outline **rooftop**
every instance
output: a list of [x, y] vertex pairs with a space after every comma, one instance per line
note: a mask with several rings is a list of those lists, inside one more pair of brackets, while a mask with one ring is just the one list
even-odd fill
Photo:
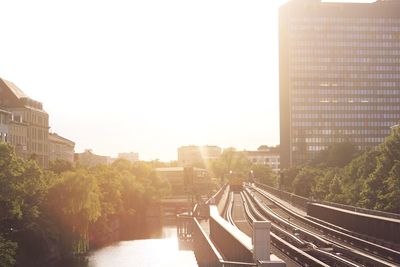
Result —
[[28, 96], [19, 88], [12, 82], [8, 81], [4, 79], [0, 78], [4, 83], [12, 92], [18, 99], [24, 98], [28, 98]]
[[59, 135], [56, 133], [49, 133], [49, 139], [50, 141], [54, 141], [58, 142], [67, 143], [73, 146], [76, 144], [72, 141]]

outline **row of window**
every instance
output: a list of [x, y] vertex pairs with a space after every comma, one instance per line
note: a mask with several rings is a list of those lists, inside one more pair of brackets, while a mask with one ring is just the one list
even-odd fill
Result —
[[332, 103], [317, 103], [320, 105], [293, 105], [292, 107], [292, 111], [334, 111], [338, 112], [343, 111], [400, 111], [400, 106], [396, 105], [377, 106], [365, 105], [364, 106], [360, 105], [346, 105], [334, 103], [334, 105], [328, 105]]
[[48, 131], [46, 130], [35, 128], [33, 128], [29, 127], [28, 130], [27, 134], [28, 138], [36, 139], [41, 140], [45, 140], [48, 136]]
[[377, 81], [379, 82], [371, 81], [352, 81], [336, 80], [331, 82], [327, 80], [328, 81], [308, 80], [295, 80], [291, 82], [294, 87], [299, 86], [320, 87], [330, 87], [328, 86], [335, 87], [375, 87], [371, 89], [379, 89], [379, 87], [400, 87], [400, 82], [390, 81]]
[[398, 65], [347, 65], [325, 64], [322, 65], [318, 64], [294, 64], [292, 65], [291, 66], [291, 70], [294, 71], [350, 71], [358, 71], [365, 72], [369, 71], [380, 72], [387, 72], [400, 71], [400, 66]]
[[[357, 90], [349, 89], [344, 90], [328, 88], [324, 89], [321, 88], [319, 89], [304, 87], [297, 87], [292, 89], [292, 94], [294, 97], [293, 102], [303, 102], [307, 100], [305, 97], [315, 96], [317, 95], [324, 96], [324, 101], [328, 96], [332, 96], [335, 99], [339, 99], [344, 100], [341, 102], [347, 102], [352, 101], [352, 103], [357, 102], [375, 102], [379, 103], [383, 102], [385, 103], [389, 102], [396, 103], [400, 101], [400, 98], [394, 97], [392, 95], [396, 95], [400, 96], [400, 90], [389, 90], [385, 89], [377, 90], [369, 89], [371, 90], [363, 89], [355, 89]], [[348, 98], [338, 98], [338, 96], [345, 96]], [[315, 102], [320, 102], [318, 101], [312, 101]], [[321, 100], [321, 98], [318, 99]]]
[[366, 33], [356, 32], [351, 33], [335, 32], [321, 32], [323, 33], [317, 32], [299, 32], [292, 31], [290, 34], [290, 38], [294, 40], [305, 40], [311, 38], [319, 40], [330, 40], [328, 39], [337, 40], [368, 40], [366, 41], [373, 40], [395, 40], [399, 39], [399, 35], [396, 33], [370, 33], [372, 32]]
[[292, 132], [294, 136], [303, 135], [357, 135], [374, 135], [387, 136], [391, 133], [391, 129], [390, 128], [382, 129], [367, 129], [363, 128], [355, 129], [317, 129], [319, 128], [311, 129], [302, 129], [294, 128], [293, 127]]
[[366, 73], [368, 74], [360, 73], [346, 73], [338, 72], [340, 73], [324, 72], [320, 72], [316, 73], [316, 72], [305, 71], [303, 72], [296, 72], [292, 73], [292, 78], [299, 79], [303, 78], [324, 79], [328, 78], [329, 79], [344, 79], [342, 78], [349, 79], [385, 79], [400, 80], [400, 73]]
[[350, 47], [343, 47], [342, 49], [326, 46], [323, 47], [307, 46], [300, 47], [296, 45], [295, 47], [292, 46], [289, 51], [291, 51], [292, 55], [296, 60], [300, 62], [306, 60], [301, 58], [303, 55], [324, 57], [329, 53], [335, 55], [335, 59], [340, 59], [340, 56], [347, 56], [346, 59], [351, 58], [349, 59], [358, 58], [355, 56], [365, 55], [370, 57], [372, 59], [369, 61], [361, 61], [363, 60], [354, 61], [342, 60], [344, 61], [336, 60], [332, 62], [375, 62], [373, 61], [379, 62], [379, 59], [376, 57], [382, 57], [399, 56], [399, 49], [384, 49], [380, 47], [372, 49], [361, 49], [357, 47], [357, 49]]
[[313, 36], [312, 36], [307, 40], [291, 40], [296, 42], [296, 48], [303, 48], [301, 47], [308, 48], [312, 47], [315, 48], [333, 48], [333, 49], [349, 47], [362, 48], [399, 48], [400, 44], [398, 40], [394, 41], [369, 40], [367, 41], [346, 41], [342, 40], [332, 41], [326, 41], [326, 38], [319, 39]]
[[391, 127], [398, 124], [398, 121], [294, 121], [293, 123], [292, 121], [292, 126], [303, 127], [324, 127], [328, 126], [345, 127]]
[[304, 143], [325, 143], [325, 144], [342, 142], [349, 141], [356, 143], [366, 143], [364, 142], [371, 143], [380, 143], [384, 141], [385, 137], [355, 137], [350, 139], [346, 138], [336, 137], [311, 137], [307, 138], [293, 138], [292, 142], [295, 144]]
[[[400, 98], [392, 97], [394, 98], [372, 98], [374, 99], [368, 98], [348, 98], [350, 97], [342, 98], [338, 98], [337, 96], [333, 96], [330, 98], [320, 98], [322, 97], [315, 98], [309, 97], [305, 98], [299, 97], [294, 97], [292, 101], [294, 103], [344, 103], [355, 104], [364, 103], [362, 104], [371, 103], [379, 103], [392, 104], [390, 103], [396, 104], [400, 103]], [[310, 93], [304, 92], [305, 93], [302, 95], [308, 96], [312, 95]], [[329, 92], [329, 96], [334, 94]], [[391, 93], [386, 93], [386, 95], [391, 95]], [[352, 94], [352, 96], [356, 95], [357, 94]], [[320, 91], [319, 94], [321, 94]]]
[[316, 24], [315, 22], [305, 23], [299, 23], [290, 23], [289, 27], [289, 31], [304, 32], [308, 32], [312, 31], [317, 32], [328, 32], [326, 31], [333, 32], [363, 32], [367, 33], [370, 32], [383, 33], [388, 34], [392, 32], [400, 32], [400, 25], [391, 24], [379, 25], [372, 23], [366, 23], [362, 25], [356, 25], [352, 23], [335, 24], [331, 23], [323, 24]]
[[317, 23], [333, 23], [338, 24], [345, 23], [349, 23], [353, 25], [356, 24], [374, 23], [375, 24], [389, 24], [400, 25], [400, 18], [389, 18], [367, 17], [358, 17], [360, 18], [354, 17], [291, 17], [289, 22], [298, 23], [304, 22]]
[[[298, 57], [291, 56], [291, 64], [295, 64], [302, 63], [306, 64], [315, 63], [327, 63], [331, 62], [340, 63], [346, 63], [346, 67], [347, 66], [352, 63], [376, 63], [380, 64], [382, 63], [395, 64], [400, 63], [400, 57], [392, 57], [394, 52], [390, 50], [369, 50], [370, 53], [364, 54], [370, 56], [369, 60], [365, 61], [363, 56], [363, 60], [358, 59], [361, 58], [354, 55], [358, 55], [356, 51], [349, 49], [347, 53], [352, 57], [326, 57], [326, 51], [320, 53], [319, 57], [310, 57], [296, 56]], [[315, 54], [315, 50], [314, 52], [313, 49], [309, 49], [307, 53], [305, 52], [301, 54], [308, 55], [312, 53]], [[380, 57], [371, 57], [375, 55]], [[342, 53], [346, 55], [346, 52]], [[353, 59], [356, 58], [357, 60]]]
[[302, 113], [293, 113], [292, 116], [293, 119], [346, 119], [381, 119], [379, 118], [386, 119], [400, 119], [400, 113], [386, 114], [387, 113], [381, 114], [376, 114], [366, 113], [362, 114], [358, 113], [353, 114], [345, 113], [341, 114], [335, 113], [320, 114], [310, 113], [300, 114]]
[[28, 142], [28, 150], [33, 153], [43, 153], [47, 151], [48, 149], [48, 145], [40, 143], [32, 142], [33, 143]]

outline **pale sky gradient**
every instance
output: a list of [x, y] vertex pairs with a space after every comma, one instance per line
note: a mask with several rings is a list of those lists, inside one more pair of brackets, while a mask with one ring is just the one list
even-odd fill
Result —
[[146, 0], [140, 1], [124, 0], [81, 0], [57, 1], [51, 0], [21, 1], [0, 1], [2, 38], [0, 44], [0, 77], [12, 81], [33, 99], [43, 102], [45, 110], [50, 114], [51, 130], [76, 142], [76, 152], [90, 147], [98, 154], [115, 156], [119, 152], [138, 151], [141, 159], [176, 160], [177, 148], [182, 145], [214, 145], [252, 150], [263, 144], [274, 145], [279, 144], [278, 35], [278, 7], [286, 0], [204, 0], [200, 1], [182, 0]]

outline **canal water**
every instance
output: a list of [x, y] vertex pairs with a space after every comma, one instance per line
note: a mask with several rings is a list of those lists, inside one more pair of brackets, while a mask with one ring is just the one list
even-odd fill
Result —
[[96, 249], [89, 254], [85, 265], [89, 267], [133, 267], [137, 266], [156, 267], [179, 267], [184, 266], [186, 267], [197, 266], [196, 260], [192, 251], [183, 251], [179, 250], [178, 245], [176, 225], [174, 221], [160, 221], [149, 220], [138, 230], [139, 238], [115, 242], [101, 248]]

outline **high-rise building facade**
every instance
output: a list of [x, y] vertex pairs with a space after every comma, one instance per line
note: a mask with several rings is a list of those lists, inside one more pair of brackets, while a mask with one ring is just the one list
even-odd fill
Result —
[[320, 151], [335, 143], [344, 142], [352, 142], [361, 150], [378, 145], [390, 132], [390, 127], [400, 122], [400, 0], [382, 0], [372, 3], [330, 3], [317, 0], [292, 0], [281, 7], [279, 12], [280, 72], [280, 131], [281, 167], [288, 167], [304, 162]]

